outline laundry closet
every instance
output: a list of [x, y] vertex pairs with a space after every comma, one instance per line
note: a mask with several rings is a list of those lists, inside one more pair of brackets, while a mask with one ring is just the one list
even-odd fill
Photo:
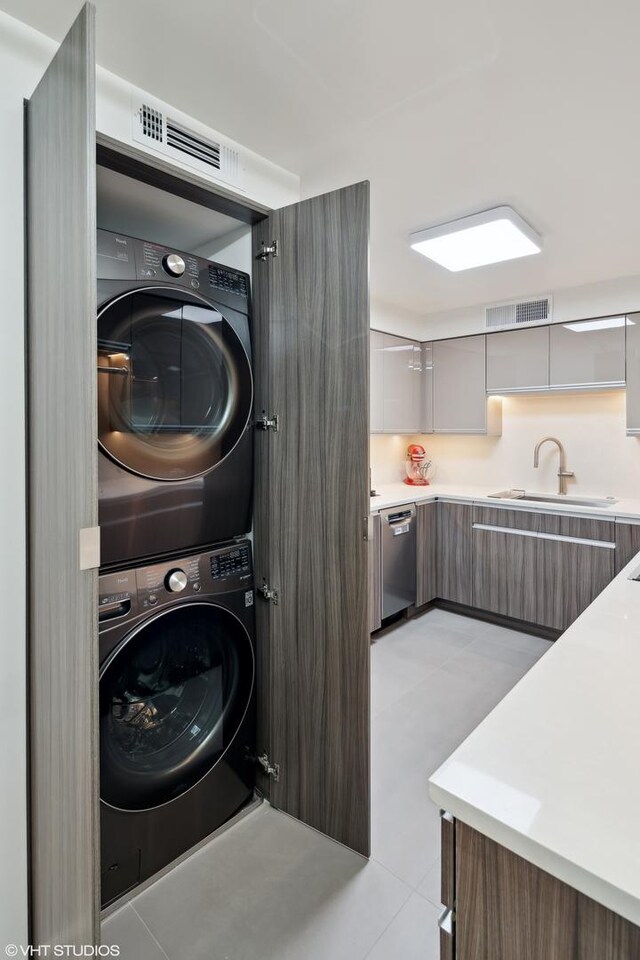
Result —
[[99, 942], [100, 912], [156, 875], [261, 798], [366, 856], [369, 852], [369, 664], [367, 548], [368, 488], [368, 184], [363, 183], [272, 211], [213, 180], [95, 131], [94, 8], [86, 4], [26, 107], [28, 192], [29, 589], [31, 741], [31, 943]]

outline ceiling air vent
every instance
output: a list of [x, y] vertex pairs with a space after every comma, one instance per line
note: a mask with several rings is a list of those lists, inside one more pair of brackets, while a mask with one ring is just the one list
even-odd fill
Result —
[[551, 322], [552, 316], [552, 305], [551, 296], [534, 299], [494, 305], [486, 308], [486, 329], [499, 329]]
[[190, 131], [185, 127], [167, 118], [166, 130], [167, 134], [167, 145], [193, 157], [217, 170], [221, 169], [221, 148], [220, 144], [197, 135]]

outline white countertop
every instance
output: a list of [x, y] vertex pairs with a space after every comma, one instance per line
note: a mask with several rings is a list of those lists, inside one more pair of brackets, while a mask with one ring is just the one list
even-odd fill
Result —
[[628, 575], [640, 566], [639, 553], [429, 780], [432, 799], [468, 825], [640, 926], [640, 582], [629, 581]]
[[383, 509], [408, 503], [426, 502], [441, 499], [473, 503], [519, 510], [534, 510], [547, 513], [552, 512], [572, 513], [609, 519], [640, 521], [640, 499], [620, 499], [609, 507], [594, 507], [582, 504], [577, 505], [559, 501], [535, 503], [524, 500], [495, 499], [489, 495], [500, 490], [497, 486], [480, 486], [441, 484], [436, 483], [425, 486], [412, 486], [399, 482], [375, 487], [378, 495], [370, 499], [370, 512], [375, 513]]

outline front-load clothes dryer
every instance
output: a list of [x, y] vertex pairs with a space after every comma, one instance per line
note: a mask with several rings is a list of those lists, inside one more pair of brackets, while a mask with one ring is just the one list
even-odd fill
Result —
[[103, 568], [177, 551], [190, 550], [247, 533], [251, 526], [253, 454], [252, 385], [249, 275], [163, 246], [105, 231], [98, 231], [98, 346], [97, 371], [99, 460], [99, 517]]
[[255, 658], [251, 543], [243, 539], [194, 556], [106, 574], [99, 577], [101, 874], [103, 907], [176, 859], [223, 824], [253, 797], [255, 753]]

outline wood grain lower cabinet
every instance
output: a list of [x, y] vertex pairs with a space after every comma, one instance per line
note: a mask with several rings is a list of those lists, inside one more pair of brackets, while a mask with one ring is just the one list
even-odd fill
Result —
[[640, 928], [518, 856], [458, 820], [455, 826], [456, 849], [455, 864], [456, 907], [455, 912], [455, 960], [637, 960], [640, 955]]
[[575, 620], [607, 585], [614, 576], [614, 544], [604, 541], [589, 543], [572, 542], [559, 539], [544, 539], [542, 534], [536, 541], [536, 575], [537, 609], [535, 620], [540, 625], [563, 631]]
[[472, 530], [473, 508], [470, 504], [454, 503], [439, 500], [437, 507], [437, 596], [441, 599], [468, 605], [473, 603], [472, 576]]
[[416, 504], [416, 531], [417, 535], [416, 550], [417, 573], [416, 582], [416, 606], [420, 606], [433, 600], [437, 597], [437, 566], [438, 562], [437, 543], [437, 523], [439, 503], [430, 503]]
[[538, 602], [536, 623], [563, 631], [577, 618], [613, 578], [615, 566], [615, 522], [607, 520], [542, 513], [540, 517], [540, 534], [537, 544], [537, 588]]
[[486, 611], [534, 623], [536, 615], [536, 536], [539, 525], [539, 513], [480, 506], [473, 506], [473, 606]]
[[640, 552], [640, 524], [615, 523], [615, 540], [616, 544], [615, 555], [615, 574], [619, 573], [625, 565], [631, 561], [636, 554]]
[[369, 544], [369, 624], [371, 633], [380, 628], [382, 611], [382, 582], [381, 559], [381, 519], [379, 514], [375, 514], [370, 519]]

